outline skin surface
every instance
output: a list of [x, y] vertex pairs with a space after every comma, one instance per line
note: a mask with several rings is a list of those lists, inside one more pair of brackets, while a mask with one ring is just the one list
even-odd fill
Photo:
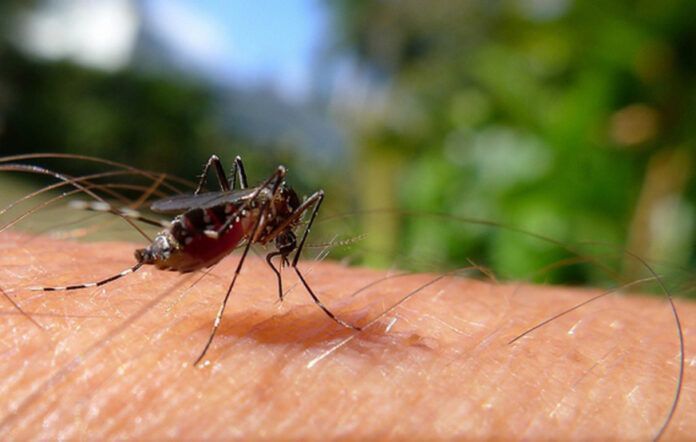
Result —
[[[82, 244], [5, 233], [0, 236], [0, 284], [45, 330], [41, 330], [0, 297], [0, 439], [144, 439], [181, 438], [298, 439], [357, 438], [431, 439], [436, 438], [653, 439], [673, 402], [678, 367], [678, 343], [674, 321], [665, 299], [612, 295], [563, 317], [509, 346], [507, 342], [529, 327], [600, 292], [596, 291], [520, 284], [422, 274], [392, 278], [352, 296], [353, 292], [384, 276], [385, 272], [307, 261], [300, 265], [319, 298], [340, 318], [362, 326], [421, 285], [430, 284], [359, 334], [333, 323], [309, 298], [290, 271], [285, 270], [286, 301], [279, 304], [275, 279], [260, 254], [250, 254], [229, 303], [219, 331], [202, 367], [191, 367], [201, 350], [239, 257], [232, 254], [200, 281], [201, 273], [182, 275], [148, 267], [106, 286], [70, 292], [30, 292], [19, 288], [37, 285], [61, 285], [98, 280], [133, 265], [132, 251], [143, 244], [113, 243]], [[696, 434], [696, 304], [680, 300], [677, 304], [686, 338], [686, 371], [680, 404], [664, 439], [686, 439]], [[333, 346], [354, 334], [354, 338], [329, 354]]]

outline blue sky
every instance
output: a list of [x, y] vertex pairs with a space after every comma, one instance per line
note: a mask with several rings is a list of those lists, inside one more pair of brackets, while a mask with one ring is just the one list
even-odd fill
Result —
[[250, 84], [270, 82], [282, 93], [289, 96], [302, 96], [311, 86], [311, 67], [313, 53], [320, 43], [326, 24], [326, 14], [319, 0], [261, 0], [253, 1], [231, 0], [148, 0], [144, 3], [147, 21], [157, 35], [170, 45], [178, 57], [184, 62], [218, 79]]

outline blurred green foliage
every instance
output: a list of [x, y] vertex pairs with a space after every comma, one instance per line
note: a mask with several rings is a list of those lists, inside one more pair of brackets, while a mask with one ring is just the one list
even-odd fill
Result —
[[[452, 1], [368, 1], [339, 0], [328, 2], [342, 36], [341, 47], [351, 53], [378, 99], [367, 105], [378, 109], [379, 123], [359, 121], [353, 128], [360, 134], [361, 158], [367, 166], [389, 175], [396, 199], [394, 205], [416, 211], [433, 211], [461, 217], [495, 220], [571, 244], [580, 241], [594, 241], [628, 248], [640, 255], [679, 264], [693, 263], [694, 191], [690, 169], [694, 152], [696, 97], [696, 3], [690, 0], [597, 2], [564, 0]], [[505, 229], [493, 230], [417, 217], [404, 224], [392, 247], [401, 255], [417, 257], [423, 249], [438, 250], [443, 261], [464, 264], [467, 256], [483, 256], [501, 272], [523, 278], [561, 256], [555, 247]], [[588, 265], [557, 271], [552, 279], [563, 281], [597, 281], [596, 266]], [[637, 277], [642, 271], [628, 259], [621, 270], [629, 277]], [[375, 225], [374, 236], [390, 236], [388, 222], [385, 230]], [[664, 248], [664, 236], [678, 238]], [[365, 189], [378, 188], [366, 181]]]
[[[613, 244], [612, 251], [628, 248], [639, 255], [676, 266], [692, 266], [696, 191], [692, 177], [696, 107], [696, 3], [690, 0], [597, 2], [565, 0], [447, 1], [400, 1], [332, 0], [324, 3], [335, 19], [329, 54], [351, 61], [358, 75], [348, 94], [325, 100], [338, 103], [336, 115], [348, 134], [350, 153], [325, 163], [314, 159], [295, 142], [282, 139], [259, 142], [247, 137], [222, 109], [219, 89], [180, 74], [166, 75], [134, 69], [113, 73], [96, 71], [66, 62], [41, 61], [14, 50], [7, 37], [0, 40], [0, 153], [65, 152], [93, 155], [194, 179], [210, 153], [244, 155], [252, 181], [258, 181], [280, 163], [289, 165], [293, 182], [304, 195], [321, 186], [329, 196], [323, 214], [361, 210], [364, 214], [354, 233], [367, 233], [361, 257], [371, 264], [422, 268], [421, 263], [441, 263], [439, 268], [467, 265], [469, 258], [493, 266], [500, 276], [530, 278], [538, 270], [567, 256], [563, 248], [511, 229], [492, 228], [491, 221], [548, 236], [577, 249], [584, 240]], [[602, 282], [606, 277], [594, 262], [554, 270], [543, 278], [558, 282]], [[615, 270], [635, 279], [644, 272], [633, 261], [619, 258]], [[21, 1], [0, 4], [3, 30], [17, 8], [27, 8]], [[87, 173], [82, 163], [61, 164], [65, 173]]]
[[[210, 93], [200, 86], [182, 81], [167, 80], [131, 71], [125, 71], [112, 74], [96, 71], [65, 62], [42, 62], [29, 59], [13, 51], [4, 53], [0, 67], [0, 79], [11, 86], [3, 119], [5, 128], [2, 134], [3, 153], [35, 152], [46, 151], [92, 155], [128, 163], [135, 163], [141, 166], [159, 169], [163, 163], [174, 169], [169, 172], [192, 177], [202, 156], [197, 150], [206, 145], [215, 145], [221, 136], [212, 122], [213, 108]], [[84, 172], [83, 165], [73, 163], [66, 166], [71, 173]]]

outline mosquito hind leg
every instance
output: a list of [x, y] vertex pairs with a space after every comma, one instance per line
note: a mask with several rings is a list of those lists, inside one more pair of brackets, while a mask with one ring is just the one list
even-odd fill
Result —
[[136, 210], [129, 208], [113, 208], [110, 204], [99, 201], [90, 202], [81, 200], [76, 200], [69, 203], [69, 207], [79, 210], [84, 210], [98, 212], [106, 212], [145, 223], [151, 225], [159, 227], [169, 227], [170, 222], [165, 220], [154, 220], [146, 217]]
[[359, 331], [361, 328], [346, 322], [336, 316], [321, 302], [304, 278], [297, 266], [303, 248], [307, 237], [310, 231], [324, 197], [324, 190], [319, 190], [305, 200], [303, 204], [295, 210], [297, 220], [303, 213], [313, 206], [309, 221], [294, 255], [291, 265], [305, 288], [312, 298], [315, 303], [333, 320], [344, 327]]
[[230, 191], [230, 186], [225, 173], [220, 159], [217, 155], [213, 154], [208, 160], [204, 168], [199, 182], [194, 194], [197, 195], [200, 193], [207, 180], [209, 172], [211, 166], [214, 167], [216, 174], [221, 190], [226, 191]]
[[76, 284], [64, 286], [42, 286], [28, 287], [27, 290], [32, 291], [70, 291], [101, 286], [121, 278], [140, 269], [144, 263], [139, 261], [133, 266], [109, 277], [93, 282]]

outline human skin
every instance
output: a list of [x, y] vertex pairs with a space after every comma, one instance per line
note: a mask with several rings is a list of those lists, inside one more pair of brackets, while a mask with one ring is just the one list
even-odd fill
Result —
[[[447, 438], [546, 439], [650, 439], [655, 437], [673, 403], [679, 366], [679, 347], [674, 320], [664, 298], [611, 295], [554, 321], [514, 343], [507, 343], [531, 326], [601, 291], [487, 281], [473, 270], [464, 276], [422, 274], [390, 278], [354, 295], [357, 290], [385, 276], [385, 272], [303, 260], [300, 265], [315, 292], [338, 317], [362, 326], [379, 317], [370, 327], [358, 333], [337, 325], [314, 304], [292, 274], [285, 268], [286, 300], [279, 303], [275, 278], [260, 254], [249, 256], [229, 302], [220, 330], [200, 367], [191, 366], [204, 345], [239, 256], [229, 256], [202, 279], [203, 273], [183, 275], [147, 267], [105, 286], [69, 292], [29, 292], [21, 288], [38, 285], [59, 285], [95, 281], [133, 265], [133, 250], [140, 245], [125, 243], [74, 243], [7, 233], [0, 235], [0, 286], [43, 328], [39, 328], [0, 297], [0, 439], [330, 439], [443, 439]], [[684, 439], [696, 435], [696, 357], [695, 353], [696, 307], [691, 301], [677, 300], [686, 339], [686, 373], [676, 413], [663, 438]], [[414, 293], [397, 308], [378, 316], [410, 293]], [[352, 339], [330, 353], [331, 348], [353, 335]]]

